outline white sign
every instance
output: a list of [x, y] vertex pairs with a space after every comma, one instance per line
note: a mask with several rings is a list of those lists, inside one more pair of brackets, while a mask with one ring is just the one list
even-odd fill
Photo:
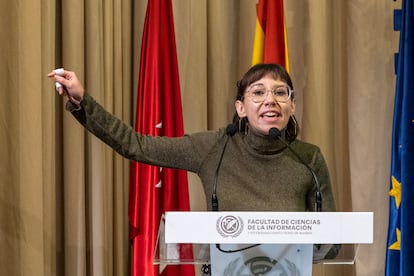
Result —
[[324, 244], [373, 243], [373, 212], [368, 212], [167, 212], [165, 224], [165, 243], [186, 243], [207, 244], [211, 243], [228, 244], [249, 244], [254, 243], [267, 244]]

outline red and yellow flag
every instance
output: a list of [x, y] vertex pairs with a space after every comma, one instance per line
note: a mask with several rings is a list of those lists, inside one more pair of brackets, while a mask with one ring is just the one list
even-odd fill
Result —
[[259, 63], [276, 63], [282, 65], [289, 71], [288, 53], [286, 31], [286, 27], [284, 13], [283, 0], [259, 0], [256, 12], [257, 15], [256, 20], [256, 25], [254, 42], [252, 60], [252, 65]]
[[[173, 18], [172, 5], [171, 0], [148, 0], [142, 40], [136, 111], [136, 130], [145, 135], [176, 137], [184, 135], [182, 110]], [[132, 244], [131, 276], [182, 275], [194, 275], [194, 266], [168, 266], [160, 273], [160, 266], [153, 264], [154, 252], [161, 215], [166, 211], [173, 210], [186, 211], [190, 209], [187, 179], [187, 173], [183, 171], [170, 169], [162, 169], [158, 167], [133, 162], [131, 166], [131, 173], [129, 203], [130, 239]]]

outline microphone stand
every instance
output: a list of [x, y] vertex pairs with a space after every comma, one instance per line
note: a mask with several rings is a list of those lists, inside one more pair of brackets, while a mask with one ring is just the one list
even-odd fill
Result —
[[307, 169], [311, 172], [313, 180], [316, 186], [315, 200], [315, 204], [314, 209], [317, 213], [322, 211], [322, 195], [319, 182], [315, 173], [311, 167], [301, 158], [297, 152], [292, 149], [288, 143], [283, 140], [281, 136], [281, 132], [276, 128], [271, 128], [269, 131], [269, 136], [273, 138], [273, 139], [277, 139], [289, 149], [298, 159], [302, 164], [306, 166]]

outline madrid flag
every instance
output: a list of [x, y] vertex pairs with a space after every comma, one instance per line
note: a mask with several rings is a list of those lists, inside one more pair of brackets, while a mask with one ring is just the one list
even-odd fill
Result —
[[[165, 136], [183, 136], [183, 122], [177, 59], [176, 52], [172, 7], [171, 0], [148, 0], [146, 15], [143, 32], [138, 85], [136, 112], [136, 131], [144, 135]], [[162, 168], [134, 162], [131, 167], [131, 172], [129, 204], [130, 237], [132, 245], [131, 276], [178, 275], [195, 275], [193, 266], [173, 266], [161, 267], [153, 264], [154, 252], [161, 215], [166, 211], [173, 210], [189, 210], [189, 199], [187, 181], [187, 173], [183, 171]]]

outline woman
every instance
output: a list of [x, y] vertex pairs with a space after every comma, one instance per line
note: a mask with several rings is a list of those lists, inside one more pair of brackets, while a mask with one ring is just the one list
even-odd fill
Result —
[[[297, 140], [298, 127], [294, 114], [296, 105], [292, 82], [288, 73], [283, 67], [275, 64], [259, 64], [252, 67], [237, 84], [238, 91], [235, 103], [236, 110], [232, 125], [215, 131], [202, 132], [175, 138], [150, 136], [142, 135], [102, 108], [90, 95], [85, 92], [74, 72], [64, 71], [61, 77], [53, 71], [47, 75], [53, 78], [64, 87], [57, 86], [59, 94], [68, 96], [69, 100], [66, 107], [83, 126], [123, 156], [132, 160], [158, 166], [186, 170], [196, 173], [201, 179], [206, 195], [212, 195], [212, 201], [207, 203], [210, 210], [231, 211], [315, 211], [315, 192], [320, 191], [323, 196], [323, 211], [335, 211], [335, 204], [331, 188], [328, 170], [322, 154], [317, 146]], [[315, 247], [314, 257], [318, 255], [317, 260], [326, 257], [335, 257], [340, 246], [324, 246], [323, 248]], [[272, 129], [280, 130], [280, 136], [269, 135]], [[315, 185], [311, 169], [319, 183]], [[324, 256], [330, 248], [329, 256]]]
[[[181, 169], [196, 173], [201, 179], [206, 195], [217, 195], [221, 211], [314, 211], [316, 186], [309, 168], [315, 172], [323, 198], [323, 211], [335, 211], [335, 206], [328, 171], [325, 161], [318, 147], [296, 139], [298, 129], [294, 114], [296, 106], [291, 78], [284, 68], [275, 64], [259, 64], [252, 67], [237, 84], [238, 92], [235, 104], [236, 111], [232, 127], [187, 135], [177, 138], [143, 136], [106, 111], [88, 94], [84, 90], [74, 72], [65, 71], [61, 77], [53, 71], [48, 75], [64, 86], [58, 88], [59, 94], [68, 96], [67, 108], [84, 127], [126, 158], [157, 166]], [[281, 141], [268, 134], [273, 127], [281, 131]], [[286, 143], [301, 156], [302, 162], [287, 148]], [[216, 208], [216, 202], [208, 202], [209, 209]], [[302, 161], [307, 162], [308, 168]], [[217, 167], [221, 168], [216, 174]]]

